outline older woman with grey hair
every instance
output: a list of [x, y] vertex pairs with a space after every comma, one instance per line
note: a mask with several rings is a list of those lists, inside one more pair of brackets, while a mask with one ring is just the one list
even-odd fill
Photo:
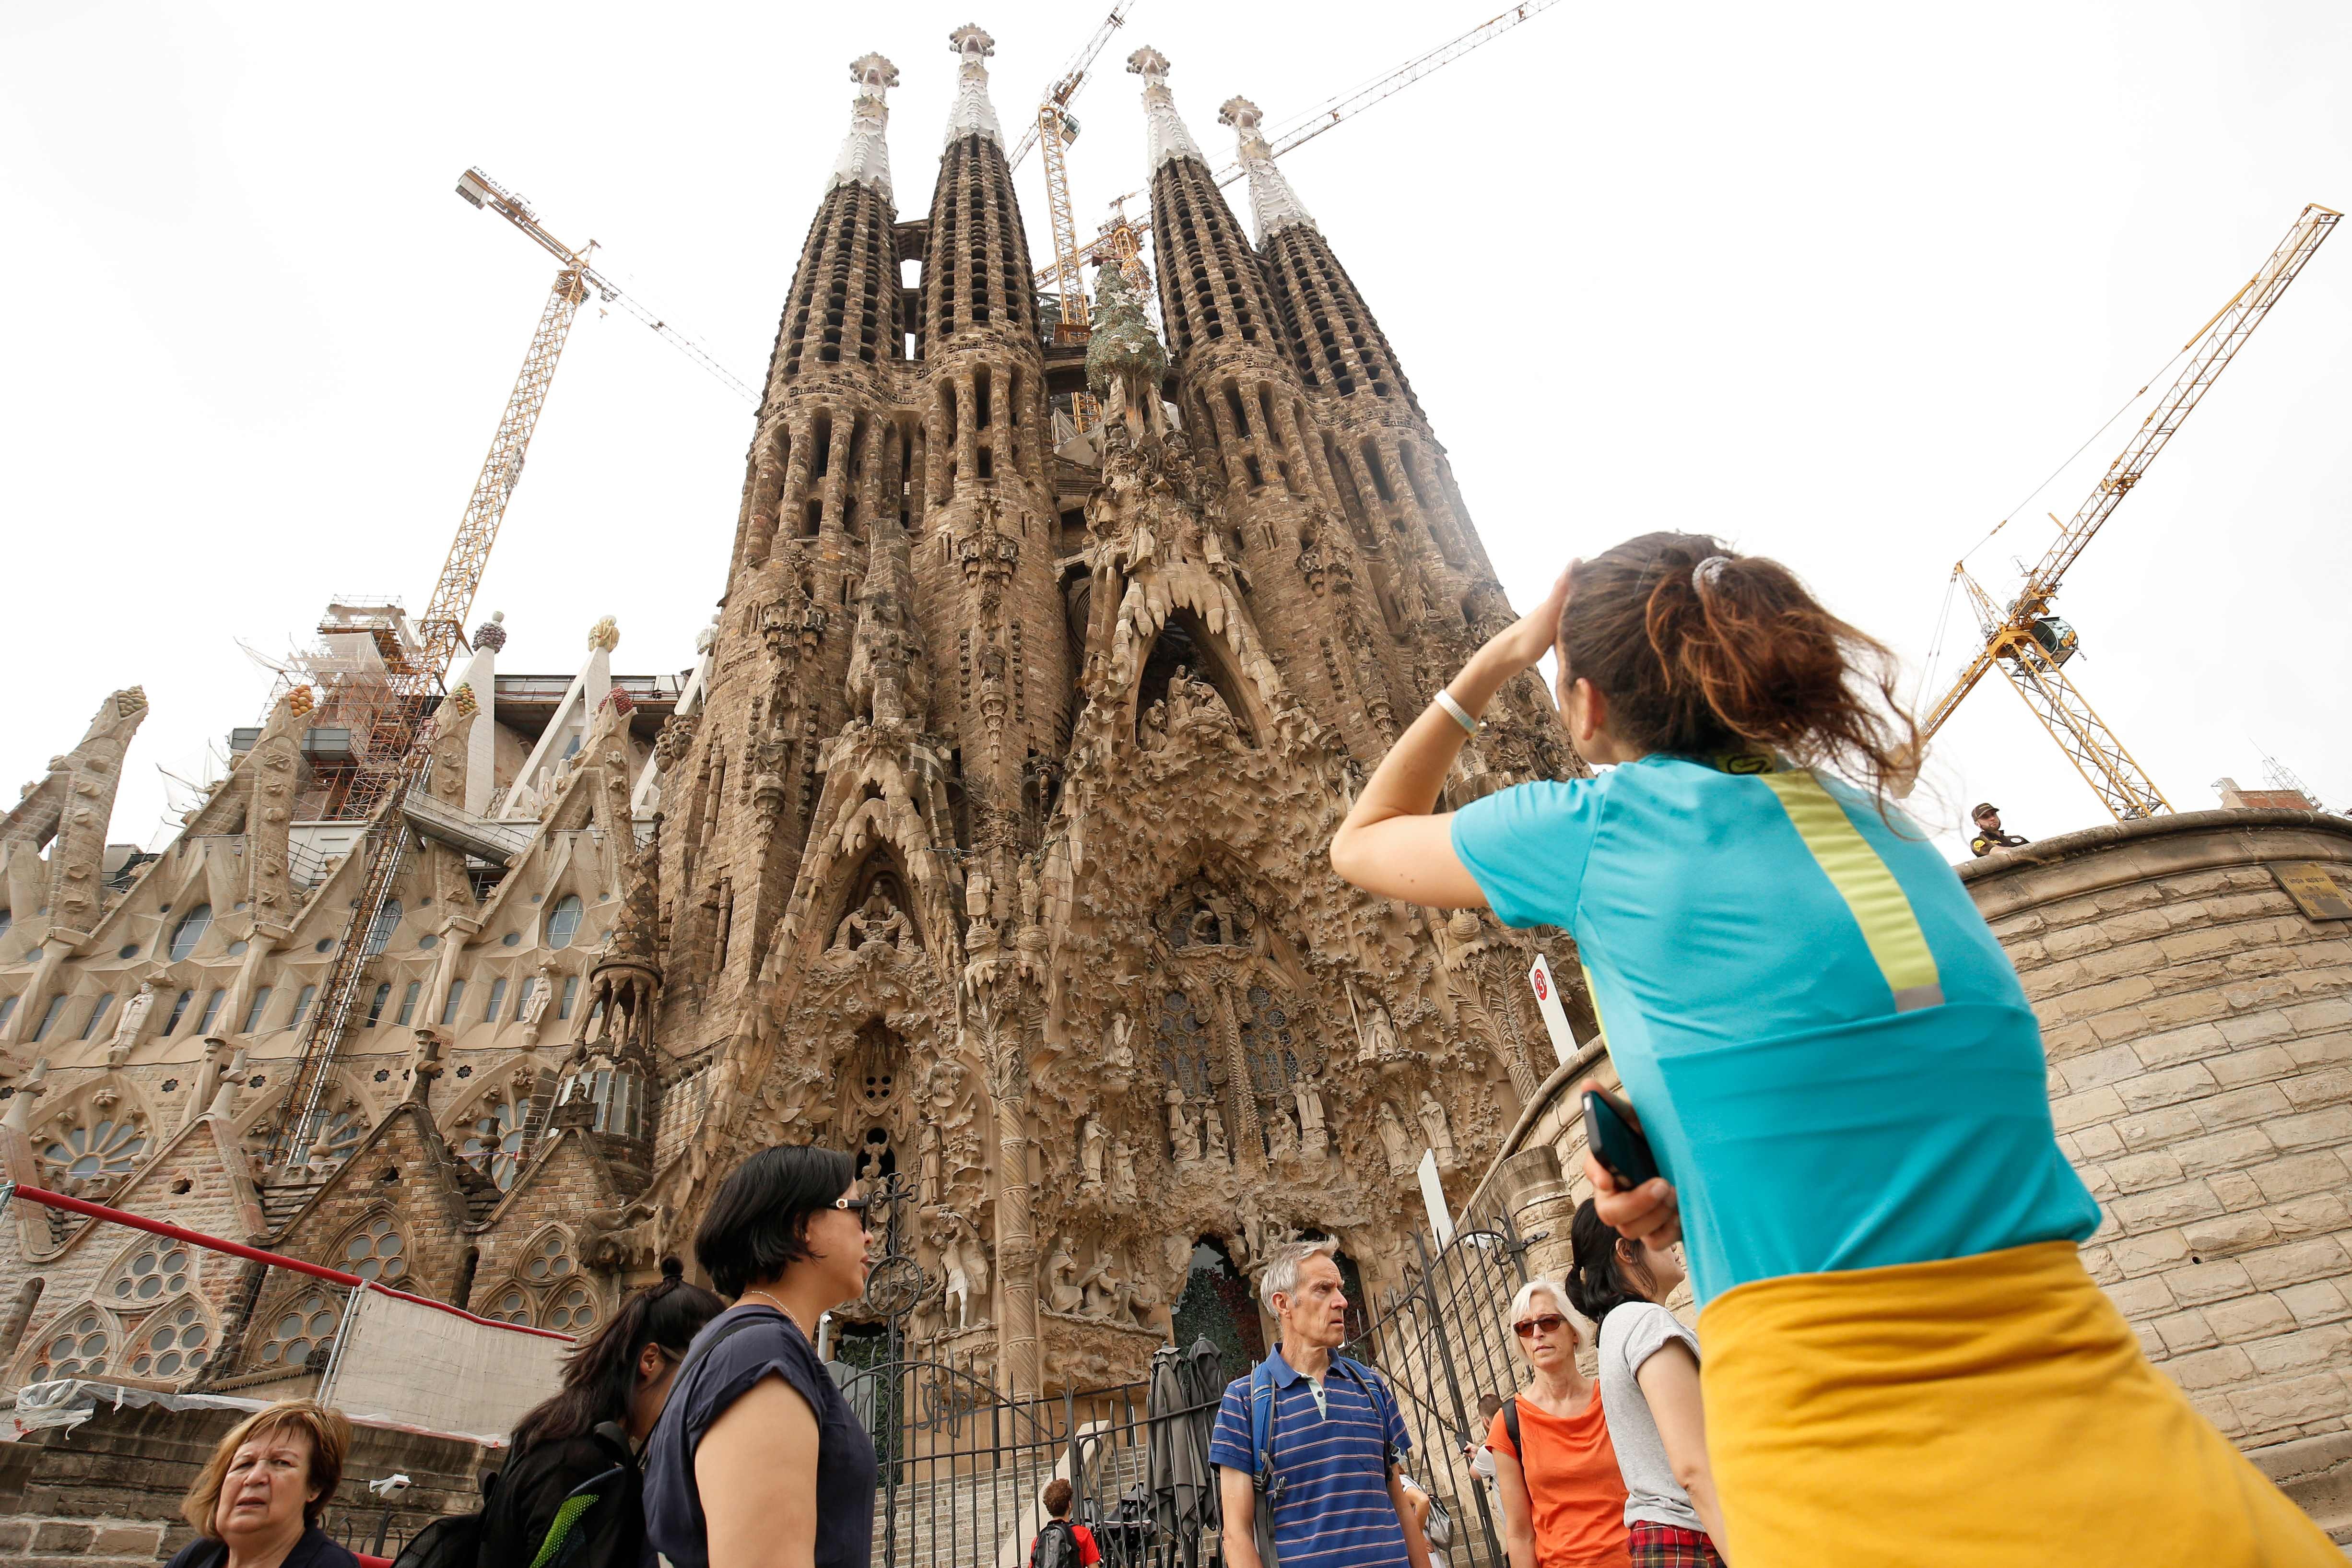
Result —
[[1627, 1568], [1629, 1535], [1623, 1519], [1627, 1495], [1597, 1385], [1577, 1364], [1580, 1333], [1569, 1312], [1567, 1290], [1552, 1279], [1538, 1276], [1520, 1288], [1511, 1303], [1509, 1316], [1517, 1347], [1531, 1373], [1528, 1385], [1496, 1415], [1487, 1439], [1496, 1462], [1510, 1568]]

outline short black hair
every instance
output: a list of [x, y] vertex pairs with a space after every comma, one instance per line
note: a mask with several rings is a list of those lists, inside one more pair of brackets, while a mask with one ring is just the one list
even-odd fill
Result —
[[811, 1146], [773, 1146], [751, 1155], [724, 1179], [697, 1232], [694, 1244], [695, 1255], [716, 1289], [728, 1297], [740, 1297], [754, 1281], [776, 1278], [789, 1264], [810, 1258], [805, 1236], [810, 1217], [831, 1205], [854, 1184], [856, 1165], [845, 1152]]

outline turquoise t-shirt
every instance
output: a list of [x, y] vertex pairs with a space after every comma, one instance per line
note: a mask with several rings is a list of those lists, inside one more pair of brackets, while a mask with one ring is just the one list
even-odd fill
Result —
[[1951, 868], [1914, 826], [1842, 782], [1804, 771], [1738, 773], [1684, 758], [1653, 755], [1584, 780], [1525, 784], [1480, 799], [1454, 816], [1452, 844], [1504, 924], [1563, 926], [1574, 936], [1612, 1058], [1665, 1174], [1677, 1188], [1694, 1288], [1702, 1302], [1748, 1280], [1972, 1256], [2032, 1242], [2087, 1237], [2098, 1225], [2097, 1206], [2055, 1145], [2039, 1028], [2011, 965]]

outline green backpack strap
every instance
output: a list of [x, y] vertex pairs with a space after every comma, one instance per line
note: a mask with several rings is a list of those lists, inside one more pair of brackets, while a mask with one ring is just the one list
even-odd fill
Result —
[[548, 1568], [562, 1561], [569, 1540], [582, 1518], [604, 1499], [605, 1489], [623, 1477], [623, 1469], [618, 1466], [582, 1483], [564, 1498], [529, 1568]]

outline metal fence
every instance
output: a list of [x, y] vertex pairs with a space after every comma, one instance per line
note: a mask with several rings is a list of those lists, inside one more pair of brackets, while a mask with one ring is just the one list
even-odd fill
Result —
[[1073, 1485], [1072, 1521], [1092, 1530], [1108, 1568], [1213, 1568], [1216, 1495], [1207, 1447], [1225, 1381], [1213, 1348], [1203, 1343], [1187, 1355], [1163, 1348], [1147, 1382], [1039, 1399], [1014, 1399], [964, 1370], [929, 1362], [887, 1362], [851, 1375], [843, 1393], [873, 1434], [881, 1463], [871, 1562], [880, 1568], [1020, 1568], [1045, 1518], [1040, 1494], [1057, 1477]]

